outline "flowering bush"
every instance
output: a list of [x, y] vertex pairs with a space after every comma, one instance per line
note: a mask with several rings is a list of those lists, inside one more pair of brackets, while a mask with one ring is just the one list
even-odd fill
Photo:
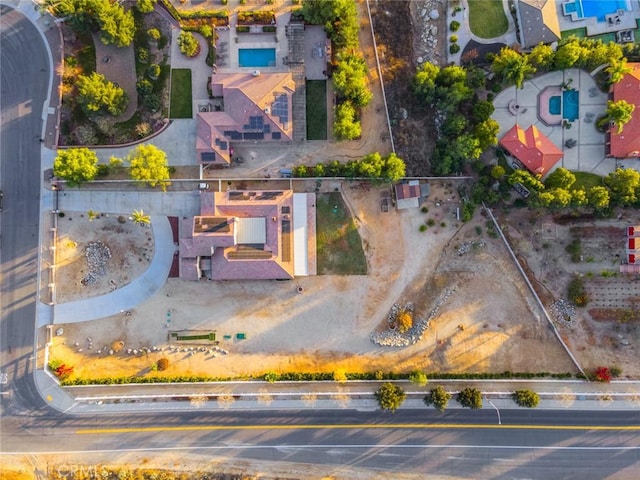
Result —
[[607, 367], [597, 367], [593, 373], [593, 376], [596, 381], [602, 382], [606, 382], [606, 383], [610, 382], [612, 376], [609, 368]]

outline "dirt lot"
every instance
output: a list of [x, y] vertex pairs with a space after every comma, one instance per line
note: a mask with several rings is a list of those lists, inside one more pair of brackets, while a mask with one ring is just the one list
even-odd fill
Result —
[[[574, 371], [570, 361], [540, 315], [500, 240], [487, 236], [482, 215], [465, 225], [455, 220], [458, 197], [453, 185], [433, 184], [425, 214], [418, 209], [384, 213], [380, 210], [381, 187], [368, 190], [355, 186], [345, 186], [345, 198], [355, 216], [367, 255], [369, 276], [324, 276], [300, 278], [292, 282], [188, 282], [170, 278], [163, 289], [128, 315], [66, 326], [64, 336], [55, 337], [52, 356], [76, 366], [76, 374], [93, 376], [100, 371], [107, 375], [148, 373], [152, 363], [162, 356], [170, 358], [169, 374], [197, 374], [223, 376], [260, 374], [266, 371], [334, 371], [340, 368], [350, 371], [408, 371], [419, 368], [429, 371]], [[407, 348], [379, 347], [369, 340], [371, 332], [386, 325], [388, 312], [394, 303], [414, 303], [416, 317], [426, 318], [440, 299], [444, 301], [421, 341]], [[167, 348], [168, 331], [176, 329], [216, 330], [225, 353], [165, 351], [134, 355], [126, 350], [147, 347]], [[112, 356], [95, 351], [118, 340], [125, 342], [123, 351]], [[468, 245], [469, 252], [459, 256], [456, 247]], [[96, 346], [90, 353], [85, 344], [90, 336]], [[428, 222], [434, 225], [420, 233], [419, 226]], [[236, 340], [236, 333], [246, 333], [247, 340]], [[485, 246], [469, 245], [481, 239]], [[106, 243], [110, 232], [101, 231]], [[297, 294], [296, 287], [302, 286], [305, 292]], [[222, 340], [224, 335], [232, 335], [231, 340]]]
[[[583, 367], [589, 369], [599, 366], [619, 366], [625, 377], [640, 378], [640, 369], [637, 362], [637, 350], [640, 346], [640, 330], [638, 326], [638, 300], [640, 296], [640, 284], [635, 277], [618, 274], [618, 266], [625, 253], [625, 225], [636, 225], [640, 219], [636, 211], [629, 210], [616, 212], [612, 219], [575, 218], [557, 215], [538, 215], [526, 209], [512, 211], [502, 221], [508, 225], [508, 233], [515, 247], [526, 261], [530, 269], [532, 278], [547, 304], [558, 298], [566, 298], [567, 287], [574, 276], [582, 277], [589, 301], [586, 308], [577, 308], [575, 318], [571, 323], [558, 323], [561, 334]], [[573, 262], [566, 248], [575, 238], [581, 239], [581, 249], [578, 262]]]

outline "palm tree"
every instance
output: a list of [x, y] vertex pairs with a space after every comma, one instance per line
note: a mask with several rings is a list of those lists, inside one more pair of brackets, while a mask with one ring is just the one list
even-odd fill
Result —
[[133, 220], [133, 222], [142, 226], [147, 225], [149, 225], [151, 222], [150, 216], [145, 214], [143, 210], [141, 209], [139, 210], [134, 210], [131, 215], [131, 220]]
[[626, 58], [620, 59], [615, 59], [611, 61], [605, 71], [609, 75], [611, 84], [619, 83], [626, 74], [631, 72], [632, 68], [628, 66]]
[[99, 216], [99, 212], [93, 211], [91, 208], [87, 213], [89, 221], [93, 221], [95, 219]]
[[632, 118], [636, 106], [623, 100], [617, 101], [607, 101], [607, 109], [605, 117], [605, 121], [617, 126], [617, 132], [618, 134], [622, 133], [624, 125], [626, 125]]
[[527, 57], [508, 47], [504, 47], [494, 59], [491, 68], [495, 73], [501, 75], [503, 79], [511, 84], [515, 85], [519, 88], [523, 88], [523, 82], [530, 77], [536, 72], [536, 68], [530, 64]]

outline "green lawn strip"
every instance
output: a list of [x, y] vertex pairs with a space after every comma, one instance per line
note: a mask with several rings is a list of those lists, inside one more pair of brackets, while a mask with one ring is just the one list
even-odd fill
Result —
[[508, 21], [503, 6], [502, 0], [474, 0], [469, 3], [469, 25], [472, 32], [478, 37], [488, 39], [497, 37], [507, 32], [508, 28]]
[[171, 87], [170, 110], [170, 118], [192, 118], [192, 90], [191, 69], [171, 69]]
[[571, 189], [576, 190], [582, 188], [585, 190], [587, 190], [595, 186], [602, 186], [603, 184], [601, 176], [592, 173], [586, 172], [572, 171], [576, 178], [576, 182], [572, 185]]
[[360, 237], [356, 228], [354, 221], [339, 192], [324, 194], [318, 194], [316, 201], [317, 231], [317, 248], [318, 274], [357, 275], [363, 275], [367, 273], [367, 267]]
[[561, 38], [563, 39], [568, 38], [572, 36], [576, 36], [578, 38], [583, 38], [587, 36], [587, 31], [586, 27], [582, 27], [580, 28], [573, 29], [569, 30], [566, 30], [561, 32]]
[[308, 80], [306, 83], [306, 114], [307, 136], [307, 140], [327, 140], [327, 114], [326, 91], [326, 80]]

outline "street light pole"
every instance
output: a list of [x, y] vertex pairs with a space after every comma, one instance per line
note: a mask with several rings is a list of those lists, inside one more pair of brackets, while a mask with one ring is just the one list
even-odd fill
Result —
[[488, 400], [488, 403], [496, 410], [498, 419], [498, 424], [501, 425], [501, 419], [499, 409], [495, 406], [491, 400]]

